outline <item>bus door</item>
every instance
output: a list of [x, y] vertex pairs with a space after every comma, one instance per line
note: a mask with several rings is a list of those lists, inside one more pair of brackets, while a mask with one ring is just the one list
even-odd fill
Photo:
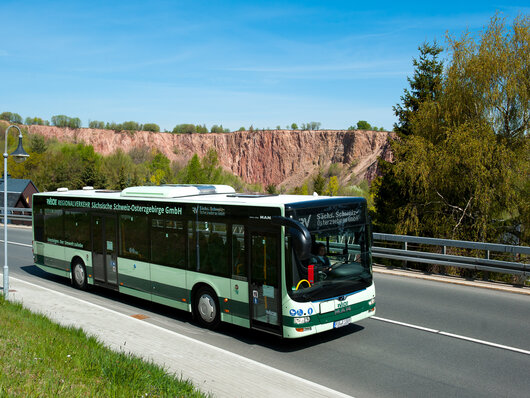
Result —
[[93, 241], [92, 259], [94, 279], [96, 284], [103, 284], [117, 287], [117, 218], [113, 215], [92, 215], [92, 221]]
[[275, 333], [281, 334], [281, 314], [280, 273], [280, 248], [279, 233], [256, 231], [250, 231], [250, 264], [249, 295], [251, 320], [251, 327], [261, 329]]

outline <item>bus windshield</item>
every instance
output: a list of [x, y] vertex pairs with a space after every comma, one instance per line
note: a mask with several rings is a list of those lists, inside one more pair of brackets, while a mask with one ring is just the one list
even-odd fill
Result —
[[312, 243], [311, 256], [306, 260], [299, 260], [290, 247], [290, 238], [287, 239], [287, 253], [286, 270], [287, 290], [292, 299], [301, 302], [327, 299], [351, 293], [366, 288], [372, 284], [372, 278], [369, 231], [364, 224], [343, 229], [339, 232], [338, 230], [321, 231], [317, 234], [312, 234]]

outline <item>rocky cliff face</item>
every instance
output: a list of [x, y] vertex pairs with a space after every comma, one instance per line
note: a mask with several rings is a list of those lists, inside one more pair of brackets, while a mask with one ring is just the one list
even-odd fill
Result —
[[372, 180], [377, 174], [377, 160], [381, 157], [389, 161], [393, 160], [388, 141], [394, 137], [394, 133], [367, 131], [294, 131], [284, 130], [224, 133], [218, 134], [182, 134], [139, 132], [115, 132], [111, 130], [87, 129], [72, 129], [47, 126], [28, 126], [29, 134], [40, 134], [47, 138], [55, 138], [61, 141], [76, 143], [81, 142], [92, 145], [96, 152], [106, 155], [111, 154], [119, 148], [126, 152], [137, 147], [156, 148], [173, 161], [186, 162], [196, 153], [202, 158], [211, 147], [217, 151], [220, 163], [223, 168], [239, 176], [248, 183], [260, 183], [265, 186], [272, 184], [289, 188], [300, 185], [309, 177], [321, 170], [326, 173], [332, 164], [338, 164], [335, 168], [339, 170], [342, 183], [355, 183], [365, 179]]

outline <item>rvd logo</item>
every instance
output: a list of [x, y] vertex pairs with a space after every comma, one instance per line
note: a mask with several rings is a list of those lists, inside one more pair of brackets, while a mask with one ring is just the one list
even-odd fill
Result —
[[310, 221], [312, 215], [310, 215], [306, 217], [300, 217], [299, 219], [302, 224], [307, 228], [309, 227]]
[[348, 302], [346, 301], [342, 301], [344, 302], [341, 302], [337, 304], [337, 308], [344, 308], [348, 306]]

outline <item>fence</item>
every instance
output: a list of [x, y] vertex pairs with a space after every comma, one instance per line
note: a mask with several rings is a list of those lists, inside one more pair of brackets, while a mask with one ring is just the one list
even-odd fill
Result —
[[[530, 264], [520, 261], [530, 254], [530, 247], [454, 240], [420, 237], [374, 233], [374, 245], [372, 249], [373, 257], [408, 262], [424, 263], [463, 268], [479, 271], [506, 273], [523, 276], [530, 276]], [[484, 257], [447, 254], [447, 248], [467, 249], [482, 253]], [[513, 260], [519, 259], [519, 261], [504, 261], [491, 259], [492, 253], [505, 253], [510, 254]], [[422, 248], [430, 247], [442, 252], [438, 253], [432, 251], [418, 250], [409, 250], [409, 244], [421, 245]], [[387, 242], [400, 243], [401, 248], [379, 246]]]
[[[8, 207], [7, 209], [8, 223], [28, 225], [31, 225], [32, 219], [32, 208], [18, 208]], [[4, 208], [0, 206], [0, 223], [3, 223], [4, 212]]]

